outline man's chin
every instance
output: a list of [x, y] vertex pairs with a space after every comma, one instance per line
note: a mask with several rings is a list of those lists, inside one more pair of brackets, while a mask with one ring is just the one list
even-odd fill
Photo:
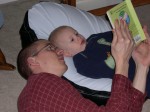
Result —
[[63, 72], [64, 70], [63, 74], [68, 70], [68, 66], [66, 66], [68, 65], [64, 66]]

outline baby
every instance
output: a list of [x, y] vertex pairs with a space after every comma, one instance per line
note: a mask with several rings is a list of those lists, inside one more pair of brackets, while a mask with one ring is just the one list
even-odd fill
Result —
[[[79, 73], [82, 75], [92, 78], [113, 78], [115, 64], [113, 57], [111, 55], [111, 44], [113, 35], [111, 31], [92, 35], [86, 40], [85, 37], [80, 34], [73, 28], [69, 26], [61, 26], [57, 28], [56, 28], [51, 34], [49, 38], [50, 41], [63, 52], [64, 56], [71, 57], [73, 57], [73, 60], [78, 73]], [[135, 64], [132, 58], [131, 58], [129, 62], [129, 79], [132, 80], [133, 80], [135, 69]], [[149, 96], [150, 94], [150, 84], [148, 84], [147, 83], [147, 90]], [[150, 75], [148, 75], [148, 80], [149, 80], [150, 80]]]
[[56, 28], [51, 34], [49, 38], [50, 41], [59, 48], [63, 50], [64, 54], [64, 56], [73, 56], [79, 53], [80, 52], [85, 50], [86, 44], [87, 46], [86, 39], [84, 37], [71, 27], [69, 26], [61, 26], [57, 28]]

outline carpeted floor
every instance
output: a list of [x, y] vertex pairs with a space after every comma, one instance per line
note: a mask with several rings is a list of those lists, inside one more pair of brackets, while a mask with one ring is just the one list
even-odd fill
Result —
[[[39, 2], [39, 0], [19, 0], [21, 1], [9, 3], [0, 5], [0, 9], [3, 12], [5, 20], [4, 26], [0, 30], [0, 47], [6, 57], [7, 62], [8, 62], [16, 66], [16, 58], [21, 48], [21, 43], [19, 34], [19, 30], [23, 21], [24, 15], [27, 9], [28, 9], [34, 4]], [[12, 71], [2, 71], [1, 69], [0, 74], [0, 112], [17, 112], [17, 100], [18, 96], [26, 82], [19, 74], [17, 71], [18, 70]], [[141, 7], [136, 8], [138, 15], [142, 24], [147, 24], [150, 32], [150, 17], [149, 15], [150, 5], [146, 5]], [[143, 110], [142, 112], [150, 112], [150, 100], [148, 100], [144, 105]], [[57, 2], [59, 1], [57, 0], [46, 0], [48, 1]]]

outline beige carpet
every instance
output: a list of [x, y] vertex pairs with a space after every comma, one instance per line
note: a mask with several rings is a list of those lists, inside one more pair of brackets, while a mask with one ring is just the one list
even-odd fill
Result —
[[[20, 49], [21, 49], [21, 43], [19, 34], [19, 30], [21, 26], [26, 10], [32, 6], [34, 4], [39, 2], [41, 0], [19, 0], [21, 1], [4, 4], [0, 5], [0, 10], [4, 13], [5, 23], [3, 27], [0, 31], [0, 47], [6, 57], [7, 62], [8, 62], [16, 66], [16, 58]], [[17, 100], [18, 96], [26, 82], [18, 73], [17, 70], [13, 71], [2, 71], [1, 69], [0, 74], [0, 112], [17, 112]], [[150, 30], [150, 14], [149, 16], [150, 5], [147, 5], [142, 7], [136, 8], [136, 9], [141, 21], [143, 24], [147, 24]], [[142, 112], [150, 112], [150, 100], [148, 100], [144, 105], [143, 110]], [[49, 1], [57, 1], [58, 3], [58, 0], [46, 0]]]

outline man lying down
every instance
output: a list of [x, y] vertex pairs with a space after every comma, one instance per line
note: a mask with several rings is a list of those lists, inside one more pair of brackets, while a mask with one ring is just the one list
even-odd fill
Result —
[[[24, 47], [36, 40], [38, 39], [36, 38], [41, 38], [48, 39], [49, 36], [52, 31], [59, 26], [66, 25], [71, 26], [78, 30], [79, 31], [86, 37], [87, 37], [92, 34], [108, 31], [112, 30], [106, 20], [103, 19], [90, 14], [89, 13], [70, 6], [63, 4], [59, 4], [48, 2], [42, 2], [32, 6], [32, 8], [28, 10], [25, 16], [23, 24], [20, 30], [21, 37], [22, 41], [22, 46]], [[68, 67], [68, 69], [64, 75], [64, 79], [68, 80], [71, 84], [79, 90], [83, 96], [90, 99], [99, 105], [105, 105], [110, 95], [112, 80], [108, 78], [94, 79], [83, 76], [81, 74], [77, 73], [76, 69], [73, 64], [72, 58], [65, 58], [66, 63]]]

